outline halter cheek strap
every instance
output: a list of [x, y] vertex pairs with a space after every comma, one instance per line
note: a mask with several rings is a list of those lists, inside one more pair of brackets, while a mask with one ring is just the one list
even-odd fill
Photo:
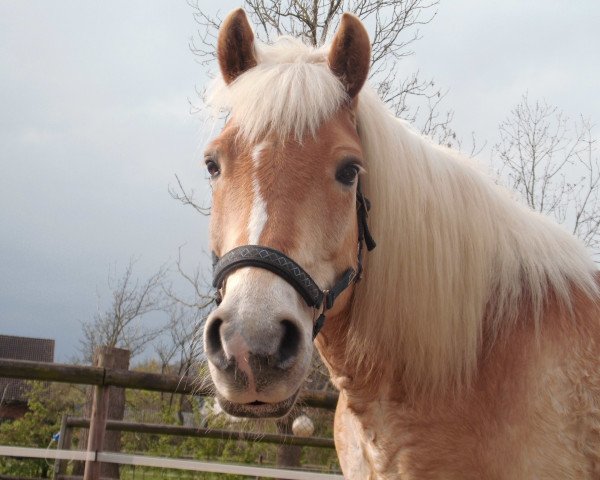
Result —
[[367, 220], [370, 203], [363, 195], [359, 183], [357, 187], [358, 250], [358, 256], [357, 269], [348, 268], [331, 288], [325, 290], [321, 289], [308, 273], [298, 264], [282, 252], [269, 247], [257, 245], [246, 245], [234, 248], [220, 258], [213, 252], [213, 287], [217, 289], [217, 304], [220, 304], [220, 291], [228, 275], [235, 270], [242, 267], [254, 267], [266, 269], [279, 276], [291, 285], [301, 296], [308, 306], [317, 310], [321, 309], [321, 313], [313, 325], [313, 341], [325, 323], [325, 312], [332, 308], [337, 297], [352, 284], [359, 281], [362, 273], [362, 255], [363, 241], [370, 252], [376, 245], [369, 231]]

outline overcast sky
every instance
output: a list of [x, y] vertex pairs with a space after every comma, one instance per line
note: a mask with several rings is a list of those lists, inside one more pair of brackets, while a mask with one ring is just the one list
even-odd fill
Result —
[[[57, 339], [57, 361], [67, 361], [75, 352], [82, 322], [108, 303], [107, 279], [110, 272], [120, 273], [133, 255], [139, 259], [135, 270], [142, 278], [175, 258], [181, 245], [187, 266], [206, 261], [207, 220], [175, 202], [167, 195], [175, 174], [199, 191], [200, 199], [209, 200], [201, 157], [202, 147], [211, 134], [199, 117], [189, 114], [188, 99], [195, 99], [195, 87], [206, 82], [206, 73], [190, 53], [187, 43], [196, 30], [190, 7], [183, 1], [79, 1], [41, 2], [0, 0], [0, 334], [38, 336]], [[525, 92], [561, 107], [571, 118], [582, 114], [600, 123], [600, 96], [598, 90], [600, 71], [600, 2], [589, 0], [504, 0], [500, 1], [442, 0], [435, 20], [421, 30], [423, 38], [414, 45], [415, 55], [402, 63], [407, 75], [417, 69], [449, 91], [444, 106], [455, 110], [454, 128], [465, 138], [474, 130], [479, 138], [493, 144], [498, 125]]]

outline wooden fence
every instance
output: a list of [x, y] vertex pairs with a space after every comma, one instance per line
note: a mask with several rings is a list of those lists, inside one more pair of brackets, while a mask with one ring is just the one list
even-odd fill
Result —
[[[82, 366], [63, 364], [26, 361], [0, 358], [0, 377], [47, 381], [106, 387], [111, 386], [141, 390], [202, 396], [213, 396], [212, 387], [207, 384], [199, 383], [198, 379], [191, 377], [150, 373], [90, 366]], [[337, 404], [338, 394], [327, 392], [306, 390], [300, 394], [298, 402], [304, 406], [330, 410], [334, 411]]]
[[[295, 445], [334, 448], [332, 439], [316, 438], [301, 438], [291, 435], [257, 434], [242, 432], [183, 427], [171, 425], [141, 424], [107, 419], [109, 386], [115, 387], [202, 396], [212, 396], [212, 387], [192, 377], [157, 374], [112, 368], [110, 359], [100, 355], [98, 366], [81, 366], [8, 359], [0, 359], [0, 377], [59, 382], [94, 386], [90, 419], [63, 417], [60, 442], [56, 457], [58, 470], [60, 469], [59, 461], [64, 448], [68, 448], [71, 428], [89, 428], [87, 447], [84, 457], [85, 461], [84, 480], [99, 480], [101, 460], [115, 457], [114, 462], [120, 461], [114, 456], [103, 453], [103, 444], [105, 433], [111, 430], [189, 436], [200, 436], [225, 439], [238, 439]], [[337, 394], [318, 391], [303, 391], [299, 398], [299, 403], [304, 406], [330, 410], [334, 410], [337, 403]], [[294, 474], [286, 478], [302, 478]], [[169, 460], [174, 464], [185, 461]], [[65, 452], [62, 457], [69, 457]]]

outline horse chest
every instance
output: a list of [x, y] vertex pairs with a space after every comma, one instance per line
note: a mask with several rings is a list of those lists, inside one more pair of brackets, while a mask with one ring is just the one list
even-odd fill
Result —
[[[536, 376], [521, 371], [522, 381], [513, 380], [500, 383], [498, 388], [490, 387], [467, 396], [457, 403], [443, 402], [435, 408], [411, 407], [401, 402], [381, 400], [364, 403], [350, 401], [342, 389], [335, 420], [335, 438], [340, 462], [346, 478], [387, 480], [468, 479], [596, 479], [600, 478], [600, 380], [593, 368], [597, 352], [565, 358], [566, 354], [550, 349], [534, 363]], [[575, 372], [588, 371], [583, 377]]]
[[342, 393], [336, 414], [335, 437], [337, 450], [345, 477], [349, 479], [379, 479], [383, 480], [424, 478], [416, 475], [411, 466], [415, 459], [423, 457], [423, 463], [429, 455], [427, 448], [418, 441], [417, 430], [409, 412], [402, 412], [398, 405], [387, 402], [373, 402], [358, 414], [348, 407], [346, 398]]
[[410, 408], [394, 402], [374, 402], [357, 413], [344, 402], [337, 406], [335, 431], [336, 446], [345, 478], [350, 479], [393, 480], [416, 480], [439, 479], [474, 480], [484, 478], [520, 478], [516, 451], [511, 464], [508, 460], [500, 471], [484, 457], [493, 450], [488, 446], [482, 446], [480, 434], [462, 421], [445, 421], [436, 416], [423, 415]]
[[335, 433], [336, 441], [336, 446], [344, 474], [347, 478], [354, 479], [362, 478], [366, 479], [387, 478], [386, 465], [390, 462], [379, 444], [380, 439], [377, 434], [377, 425], [373, 424], [365, 426], [364, 419], [359, 417], [347, 408], [340, 410], [339, 406], [336, 415]]

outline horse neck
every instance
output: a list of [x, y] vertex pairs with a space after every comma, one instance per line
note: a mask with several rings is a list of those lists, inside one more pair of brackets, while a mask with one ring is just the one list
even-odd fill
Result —
[[539, 322], [550, 291], [562, 304], [569, 305], [573, 285], [593, 296], [597, 290], [592, 275], [593, 263], [581, 245], [569, 234], [552, 222], [518, 204], [511, 196], [459, 154], [434, 145], [391, 116], [380, 102], [368, 96], [358, 102], [359, 133], [366, 155], [365, 193], [371, 200], [372, 208], [369, 220], [378, 246], [365, 257], [364, 279], [357, 285], [352, 308], [339, 330], [340, 346], [331, 350], [333, 358], [343, 357], [344, 363], [380, 378], [401, 374], [405, 387], [416, 386], [430, 392], [453, 389], [469, 384], [476, 372], [483, 350], [492, 345], [483, 345], [484, 335], [493, 338], [514, 328], [526, 303], [531, 313], [527, 321]]
[[[382, 383], [400, 385], [400, 382], [394, 382], [387, 369], [381, 368], [374, 371], [367, 366], [368, 362], [361, 363], [347, 362], [352, 357], [349, 353], [348, 332], [349, 317], [351, 313], [351, 305], [349, 304], [340, 312], [327, 318], [325, 325], [315, 340], [315, 345], [320, 354], [322, 359], [330, 374], [331, 383], [339, 390], [344, 391], [350, 396], [367, 403], [380, 397]], [[396, 392], [395, 399], [403, 396], [400, 392]]]

